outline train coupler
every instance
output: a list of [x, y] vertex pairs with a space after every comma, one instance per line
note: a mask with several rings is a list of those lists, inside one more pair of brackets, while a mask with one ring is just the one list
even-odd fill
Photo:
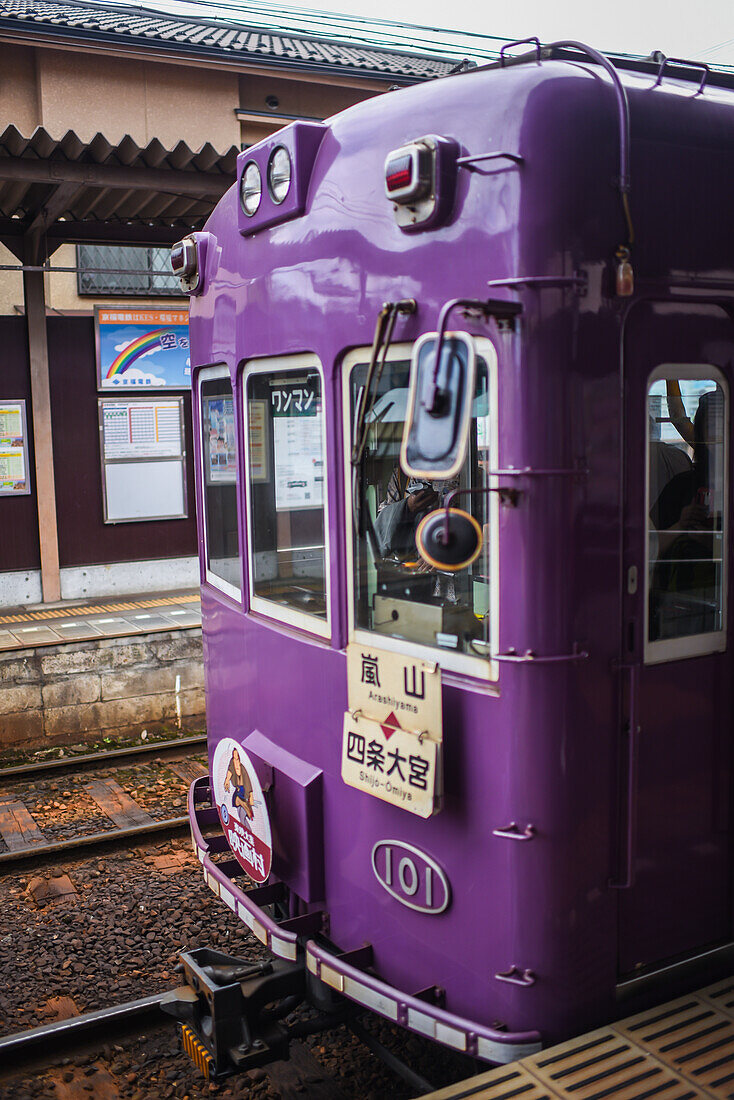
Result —
[[182, 1024], [184, 1048], [207, 1078], [217, 1082], [235, 1073], [289, 1057], [290, 1028], [280, 1020], [284, 1007], [289, 1011], [305, 997], [305, 970], [302, 964], [275, 959], [266, 961], [237, 958], [209, 948], [200, 948], [180, 955], [180, 969], [186, 984], [172, 991], [162, 1006], [163, 1010], [177, 1019]]

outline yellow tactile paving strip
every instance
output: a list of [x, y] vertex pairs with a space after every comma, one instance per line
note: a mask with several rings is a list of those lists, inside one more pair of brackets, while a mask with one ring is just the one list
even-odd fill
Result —
[[728, 1100], [734, 1096], [734, 978], [717, 984], [524, 1059], [424, 1096], [424, 1100], [597, 1100], [642, 1100], [653, 1096], [662, 1100]]
[[96, 639], [145, 634], [157, 632], [196, 628], [201, 624], [199, 592], [186, 591], [173, 594], [144, 596], [105, 602], [100, 601], [38, 608], [31, 610], [18, 609], [0, 616], [0, 652], [74, 643]]
[[199, 595], [191, 593], [176, 596], [158, 597], [106, 604], [77, 604], [73, 606], [56, 607], [19, 614], [0, 616], [0, 625], [5, 625], [73, 616], [77, 617], [174, 605], [184, 603], [199, 603]]

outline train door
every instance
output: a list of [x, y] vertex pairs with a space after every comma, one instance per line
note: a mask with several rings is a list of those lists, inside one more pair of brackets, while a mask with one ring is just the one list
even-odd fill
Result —
[[731, 940], [730, 841], [731, 639], [727, 628], [728, 546], [729, 541], [731, 380], [734, 363], [734, 327], [725, 309], [707, 303], [638, 303], [627, 319], [624, 337], [625, 406], [622, 715], [620, 758], [619, 972], [622, 978], [719, 947]]

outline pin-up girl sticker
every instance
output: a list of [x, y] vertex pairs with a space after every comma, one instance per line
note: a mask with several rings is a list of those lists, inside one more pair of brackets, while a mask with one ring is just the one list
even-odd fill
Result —
[[224, 738], [216, 747], [213, 763], [213, 787], [221, 823], [232, 851], [250, 878], [257, 882], [264, 882], [269, 876], [272, 860], [272, 849], [270, 823], [261, 786], [251, 760], [240, 744], [232, 738]]

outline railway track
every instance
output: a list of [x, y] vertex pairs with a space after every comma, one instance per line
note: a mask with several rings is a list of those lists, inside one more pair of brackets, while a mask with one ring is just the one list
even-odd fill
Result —
[[[149, 762], [167, 764], [180, 782], [182, 795], [193, 779], [205, 770], [202, 764], [190, 759], [191, 753], [204, 750], [206, 738], [202, 735], [173, 741], [16, 766], [0, 770], [0, 837], [6, 850], [0, 852], [0, 870], [5, 872], [16, 866], [57, 858], [67, 854], [80, 857], [102, 848], [112, 848], [148, 837], [167, 840], [188, 830], [188, 816], [182, 815], [154, 818], [115, 779], [115, 773], [126, 765], [132, 767]], [[57, 840], [48, 837], [23, 792], [31, 791], [37, 806], [43, 783], [73, 775], [76, 779], [86, 773], [108, 771], [76, 787], [76, 794], [85, 798], [103, 826], [84, 830], [76, 835]]]
[[[159, 759], [168, 778], [161, 789], [165, 792], [173, 771], [184, 788], [205, 766], [190, 757], [205, 745], [202, 737], [0, 770], [0, 835], [9, 849], [0, 854], [0, 1031], [25, 1028], [0, 1037], [0, 1094], [11, 1099], [91, 1088], [93, 1094], [125, 1100], [143, 1096], [163, 1100], [186, 1094], [193, 1100], [207, 1100], [209, 1085], [176, 1038], [177, 1023], [160, 1008], [170, 994], [150, 991], [171, 990], [178, 951], [206, 944], [258, 959], [263, 948], [206, 889], [189, 845], [177, 834], [189, 831], [188, 817], [170, 815], [159, 821], [145, 820], [146, 809], [155, 812], [156, 798], [146, 794], [139, 776], [144, 773], [155, 787]], [[407, 1085], [387, 1069], [377, 1034], [361, 1035], [357, 1021], [319, 1036], [295, 1031], [289, 1059], [251, 1071], [220, 1086], [222, 1100], [241, 1096], [243, 1085], [253, 1100], [356, 1100], [381, 1100], [421, 1094], [422, 1077]], [[80, 832], [89, 822], [85, 803], [81, 817], [56, 803], [92, 798], [89, 788], [97, 795], [98, 822], [107, 813], [104, 831]], [[54, 839], [54, 814], [61, 815], [76, 836]], [[121, 1002], [100, 1009], [106, 999]], [[394, 1046], [394, 1036], [379, 1034]]]
[[[171, 997], [170, 991], [160, 994], [114, 1005], [0, 1038], [0, 1079], [32, 1065], [36, 1071], [54, 1065], [62, 1051], [66, 1058], [75, 1053], [92, 1051], [95, 1045], [123, 1042], [131, 1036], [151, 1028], [175, 1028], [174, 1020], [164, 1014], [164, 1006]], [[263, 1072], [284, 1100], [308, 1095], [309, 1100], [347, 1100], [347, 1095], [333, 1076], [314, 1057], [302, 1042], [293, 1042], [288, 1060], [270, 1064]]]
[[206, 734], [168, 741], [140, 745], [88, 754], [82, 754], [45, 761], [0, 768], [0, 786], [5, 782], [30, 778], [38, 778], [48, 775], [62, 776], [88, 770], [111, 763], [118, 766], [126, 762], [138, 762], [148, 756], [164, 759], [174, 758], [190, 749], [204, 749], [207, 743]]

